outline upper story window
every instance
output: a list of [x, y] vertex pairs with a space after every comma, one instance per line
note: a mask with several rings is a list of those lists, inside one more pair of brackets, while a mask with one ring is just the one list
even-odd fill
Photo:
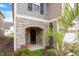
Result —
[[35, 4], [31, 3], [28, 3], [28, 10], [34, 12], [40, 12], [38, 13], [43, 14], [43, 9], [44, 11], [43, 4], [44, 3], [33, 3]]
[[28, 3], [28, 10], [31, 11], [32, 11], [32, 3]]
[[38, 12], [40, 11], [40, 5], [38, 4], [32, 4], [33, 10], [33, 11]]

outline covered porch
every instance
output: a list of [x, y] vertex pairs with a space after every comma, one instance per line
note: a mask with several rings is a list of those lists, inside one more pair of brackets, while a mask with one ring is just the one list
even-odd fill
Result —
[[25, 44], [28, 44], [30, 49], [32, 47], [37, 47], [38, 46], [39, 47], [43, 45], [43, 29], [42, 29], [38, 27], [29, 27], [25, 29]]

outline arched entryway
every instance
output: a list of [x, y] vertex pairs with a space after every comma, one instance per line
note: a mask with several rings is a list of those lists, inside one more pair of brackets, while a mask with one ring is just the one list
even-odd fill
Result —
[[43, 42], [42, 43], [43, 35], [43, 29], [38, 27], [29, 27], [25, 29], [25, 36], [26, 44], [34, 45], [33, 44], [35, 45], [36, 44], [42, 44]]

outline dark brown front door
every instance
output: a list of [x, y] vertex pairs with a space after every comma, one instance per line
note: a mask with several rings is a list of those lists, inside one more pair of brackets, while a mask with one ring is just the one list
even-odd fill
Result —
[[35, 29], [31, 29], [30, 32], [30, 40], [31, 44], [36, 44], [36, 30]]

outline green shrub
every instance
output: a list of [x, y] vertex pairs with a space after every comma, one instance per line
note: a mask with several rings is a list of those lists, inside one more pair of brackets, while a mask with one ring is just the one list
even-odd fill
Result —
[[33, 51], [33, 52], [28, 55], [30, 56], [41, 56], [42, 54], [40, 50], [37, 50]]
[[26, 49], [24, 45], [20, 46], [23, 48], [20, 49], [15, 51], [14, 54], [16, 56], [27, 56], [25, 55], [30, 56], [41, 56], [42, 55], [41, 50], [35, 50], [33, 51], [28, 49], [28, 46]]
[[79, 50], [76, 50], [75, 52], [74, 50], [74, 54], [77, 56], [79, 56]]
[[14, 55], [19, 56], [21, 56], [23, 52], [24, 53], [27, 55], [29, 55], [29, 49], [27, 48], [25, 49], [21, 49], [17, 51], [19, 52]]
[[77, 42], [73, 43], [69, 44], [67, 42], [64, 46], [66, 51], [68, 51], [68, 53], [66, 54], [72, 53], [78, 56], [79, 56], [79, 43]]
[[79, 56], [79, 43], [77, 42], [72, 44], [73, 49], [72, 53], [73, 53], [78, 56]]
[[46, 51], [48, 56], [56, 56], [57, 54], [56, 49], [47, 49], [47, 51]]

